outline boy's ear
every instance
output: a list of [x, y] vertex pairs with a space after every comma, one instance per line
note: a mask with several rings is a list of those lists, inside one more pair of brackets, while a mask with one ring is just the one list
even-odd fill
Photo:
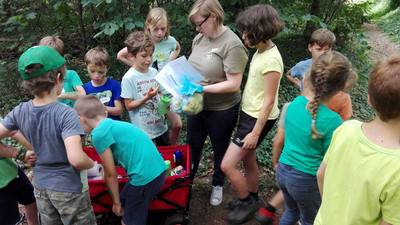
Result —
[[309, 43], [308, 45], [308, 49], [310, 53], [311, 51], [311, 49], [313, 45]]

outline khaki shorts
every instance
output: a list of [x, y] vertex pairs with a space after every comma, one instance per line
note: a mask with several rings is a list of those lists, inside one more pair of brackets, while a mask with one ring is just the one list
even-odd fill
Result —
[[39, 189], [35, 187], [34, 193], [36, 198], [37, 205], [39, 213], [39, 220], [41, 225], [96, 225], [96, 219], [92, 207], [90, 197], [88, 191], [80, 193], [58, 192], [45, 189]]

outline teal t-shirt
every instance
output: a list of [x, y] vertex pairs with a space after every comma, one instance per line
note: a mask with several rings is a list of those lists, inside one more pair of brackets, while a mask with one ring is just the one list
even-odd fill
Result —
[[92, 141], [97, 152], [101, 155], [107, 148], [111, 148], [115, 163], [120, 165], [125, 168], [129, 177], [130, 184], [137, 186], [145, 185], [153, 180], [165, 171], [166, 167], [164, 161], [153, 142], [151, 140], [144, 132], [134, 125], [130, 123], [106, 118], [102, 120], [92, 132]]
[[[72, 70], [67, 70], [66, 75], [64, 79], [64, 83], [62, 93], [66, 93], [75, 92], [77, 86], [82, 86], [83, 84], [79, 76], [76, 71]], [[73, 107], [75, 102], [75, 100], [65, 99], [59, 99], [59, 102], [63, 103], [71, 107]]]
[[177, 42], [175, 38], [171, 36], [168, 36], [167, 38], [157, 43], [155, 43], [155, 47], [153, 55], [153, 64], [156, 60], [157, 62], [158, 70], [160, 70], [166, 65], [170, 58], [171, 53], [176, 49]]
[[329, 146], [334, 130], [341, 125], [342, 121], [341, 117], [336, 113], [332, 111], [326, 106], [322, 104], [319, 107], [316, 120], [316, 126], [318, 131], [323, 134], [323, 137], [319, 139], [313, 139], [311, 136], [311, 114], [307, 109], [308, 100], [303, 96], [299, 96], [293, 100], [288, 107], [285, 120], [285, 136], [284, 147], [279, 162], [293, 167], [293, 168], [308, 174], [315, 175], [324, 156]]

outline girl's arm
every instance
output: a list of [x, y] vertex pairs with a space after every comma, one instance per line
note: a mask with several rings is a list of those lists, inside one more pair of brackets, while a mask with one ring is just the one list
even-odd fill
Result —
[[277, 130], [277, 132], [273, 140], [272, 151], [272, 163], [274, 168], [276, 169], [278, 165], [280, 156], [282, 152], [284, 143], [285, 131], [285, 129], [283, 128], [278, 127]]
[[143, 105], [150, 99], [155, 96], [158, 92], [159, 88], [159, 86], [155, 88], [150, 88], [148, 92], [144, 95], [142, 99], [135, 100], [131, 99], [124, 99], [125, 106], [128, 111], [130, 111], [142, 106]]
[[74, 135], [66, 138], [64, 141], [65, 146], [68, 160], [71, 165], [76, 169], [80, 171], [81, 170], [89, 169], [93, 167], [93, 161], [86, 155], [82, 149], [81, 141], [81, 137], [78, 135]]
[[181, 50], [181, 47], [178, 41], [176, 41], [176, 47], [174, 51], [172, 52], [171, 52], [170, 57], [169, 61], [170, 59], [170, 61], [176, 59], [178, 57]]
[[318, 186], [321, 197], [322, 199], [323, 192], [324, 176], [326, 168], [326, 163], [322, 162], [321, 162], [320, 166], [317, 172], [317, 176]]
[[278, 72], [269, 72], [264, 75], [264, 99], [259, 116], [253, 129], [243, 140], [244, 144], [242, 149], [246, 149], [250, 150], [255, 149], [260, 135], [267, 121], [274, 104], [275, 100], [275, 96], [276, 96], [279, 85], [281, 74]]
[[203, 92], [206, 93], [231, 93], [236, 92], [240, 90], [240, 86], [242, 81], [243, 73], [226, 73], [227, 80], [217, 83], [209, 85], [204, 86]]
[[106, 111], [107, 111], [109, 115], [118, 116], [120, 116], [122, 114], [123, 110], [122, 102], [119, 100], [114, 100], [114, 107], [106, 106], [105, 105]]
[[115, 164], [113, 158], [112, 153], [110, 148], [107, 148], [100, 156], [101, 159], [103, 164], [104, 170], [105, 175], [104, 173], [105, 180], [109, 189], [110, 189], [113, 205], [112, 209], [114, 213], [118, 216], [122, 216], [123, 212], [123, 211], [120, 200], [119, 191], [118, 175], [116, 171]]
[[132, 60], [129, 56], [129, 54], [126, 46], [125, 48], [121, 49], [117, 54], [117, 59], [123, 63], [131, 67], [132, 66], [133, 66]]

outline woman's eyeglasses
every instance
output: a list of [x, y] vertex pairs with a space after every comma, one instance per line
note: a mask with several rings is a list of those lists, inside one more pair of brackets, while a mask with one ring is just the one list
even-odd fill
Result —
[[205, 18], [203, 21], [198, 24], [196, 24], [194, 23], [195, 28], [201, 28], [202, 25], [207, 21], [211, 14], [210, 14], [206, 17]]

